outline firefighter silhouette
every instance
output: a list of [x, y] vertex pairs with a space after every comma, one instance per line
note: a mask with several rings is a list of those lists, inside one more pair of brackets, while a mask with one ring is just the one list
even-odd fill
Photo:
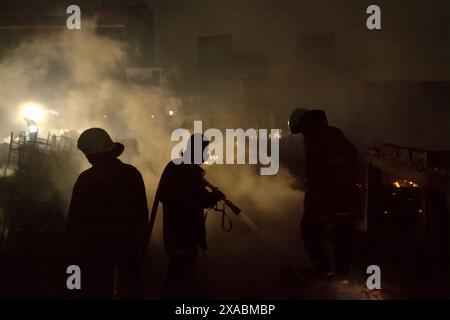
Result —
[[148, 210], [144, 183], [141, 175], [135, 167], [124, 163], [117, 159], [124, 150], [124, 146], [119, 143], [114, 143], [106, 131], [99, 128], [91, 128], [82, 133], [78, 141], [78, 147], [86, 156], [92, 167], [80, 174], [74, 186], [67, 222], [67, 232], [70, 243], [74, 249], [75, 258], [80, 264], [82, 276], [82, 294], [84, 298], [112, 298], [115, 283], [118, 296], [122, 298], [132, 298], [138, 295], [139, 270], [145, 247], [143, 242], [148, 216]]
[[[186, 150], [181, 158], [168, 163], [161, 177], [158, 194], [163, 206], [163, 227], [164, 247], [169, 259], [169, 265], [167, 273], [165, 293], [168, 298], [191, 298], [195, 296], [195, 264], [197, 257], [198, 249], [207, 249], [204, 213], [204, 209], [211, 207], [226, 197], [220, 190], [208, 191], [203, 181], [204, 170], [198, 165], [206, 161], [203, 156], [209, 143], [202, 134], [195, 134], [190, 137]], [[198, 159], [194, 158], [195, 143], [200, 143]], [[181, 164], [175, 164], [178, 160]]]
[[[357, 207], [355, 203], [355, 188], [354, 173], [356, 157], [356, 149], [338, 128], [329, 126], [325, 112], [321, 110], [296, 109], [290, 116], [289, 127], [292, 134], [303, 134], [305, 144], [306, 189], [304, 203], [304, 211], [301, 223], [302, 236], [306, 250], [320, 272], [326, 274], [331, 275], [335, 273], [341, 275], [347, 275], [349, 271], [349, 257], [352, 228], [352, 217]], [[332, 231], [334, 266], [331, 259], [324, 246], [324, 233], [330, 224]]]

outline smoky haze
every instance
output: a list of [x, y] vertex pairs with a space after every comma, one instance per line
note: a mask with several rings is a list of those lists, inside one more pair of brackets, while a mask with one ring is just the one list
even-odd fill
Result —
[[[198, 38], [226, 34], [231, 35], [235, 66], [244, 78], [244, 105], [246, 126], [272, 126], [285, 128], [287, 115], [296, 106], [320, 108], [326, 110], [331, 124], [341, 127], [359, 147], [364, 147], [389, 142], [423, 148], [439, 149], [448, 148], [448, 99], [450, 58], [448, 7], [447, 1], [378, 1], [382, 14], [382, 30], [371, 31], [366, 28], [366, 8], [373, 3], [368, 1], [252, 1], [201, 1], [158, 0], [153, 2], [155, 9], [155, 56], [158, 65], [177, 66], [188, 74], [194, 74], [200, 62]], [[252, 76], [252, 68], [256, 66], [264, 70]], [[245, 67], [247, 59], [253, 61], [252, 66]], [[429, 123], [433, 123], [434, 130], [430, 130]]]
[[[151, 206], [159, 178], [170, 157], [172, 145], [170, 134], [175, 127], [191, 128], [193, 120], [205, 120], [204, 128], [285, 128], [289, 111], [298, 106], [326, 109], [331, 124], [340, 126], [358, 147], [389, 142], [428, 148], [444, 148], [448, 146], [448, 85], [449, 77], [448, 6], [438, 1], [430, 1], [425, 5], [418, 1], [378, 1], [382, 8], [383, 28], [381, 32], [369, 33], [365, 27], [365, 9], [370, 3], [363, 1], [245, 1], [186, 1], [165, 0], [152, 2], [155, 25], [155, 65], [187, 79], [189, 84], [152, 86], [127, 83], [125, 71], [130, 51], [129, 44], [96, 33], [96, 21], [83, 18], [81, 31], [55, 30], [32, 33], [16, 46], [4, 52], [0, 61], [0, 139], [7, 142], [10, 133], [25, 129], [23, 105], [32, 102], [60, 115], [45, 112], [45, 118], [38, 122], [41, 137], [46, 137], [48, 132], [69, 134], [75, 140], [82, 131], [91, 127], [104, 127], [114, 139], [124, 143], [126, 148], [121, 160], [136, 166], [143, 175], [147, 191], [147, 200]], [[219, 187], [258, 227], [257, 233], [238, 217], [230, 216], [235, 226], [231, 233], [222, 233], [219, 215], [209, 214], [207, 222], [210, 251], [201, 271], [218, 269], [231, 275], [246, 268], [232, 263], [249, 264], [252, 273], [240, 278], [247, 283], [235, 283], [232, 275], [211, 283], [223, 282], [219, 288], [236, 286], [235, 293], [251, 285], [255, 292], [270, 292], [263, 287], [276, 282], [278, 268], [282, 263], [294, 264], [305, 257], [299, 239], [303, 197], [293, 176], [282, 166], [277, 176], [260, 176], [257, 166], [239, 165], [206, 166], [208, 179]], [[235, 66], [244, 65], [242, 73], [228, 83], [212, 85], [206, 82], [190, 81], [199, 75], [199, 37], [231, 35]], [[57, 176], [53, 180], [67, 206], [76, 176], [68, 172], [67, 176]], [[189, 90], [207, 95], [214, 89], [215, 98], [205, 99], [193, 112], [179, 96]], [[152, 242], [151, 257], [154, 262], [162, 251], [161, 218], [159, 214]], [[90, 166], [78, 150], [74, 155], [74, 172], [78, 173]], [[294, 139], [289, 147], [289, 155], [301, 152], [301, 139]], [[241, 113], [229, 110], [226, 101], [236, 101]], [[428, 82], [432, 89], [419, 85], [414, 82]], [[255, 73], [248, 62], [256, 61]], [[149, 276], [156, 283], [160, 274]], [[175, 116], [169, 117], [168, 110], [173, 110]], [[224, 110], [233, 113], [234, 117], [224, 114]], [[219, 251], [225, 254], [215, 261]]]
[[[170, 152], [175, 143], [170, 141], [171, 128], [185, 124], [182, 104], [168, 87], [153, 87], [131, 84], [124, 81], [122, 69], [127, 57], [125, 43], [95, 34], [95, 20], [84, 21], [83, 31], [75, 32], [62, 31], [36, 35], [27, 39], [5, 55], [0, 65], [0, 73], [2, 78], [1, 95], [1, 135], [7, 140], [10, 131], [16, 132], [26, 129], [21, 107], [24, 103], [35, 102], [47, 109], [57, 111], [59, 116], [48, 113], [38, 123], [40, 135], [70, 133], [75, 140], [78, 134], [90, 127], [104, 127], [115, 140], [121, 141], [127, 146], [121, 159], [134, 165], [142, 172], [147, 189], [148, 201], [151, 206], [158, 181], [164, 167], [170, 160]], [[211, 182], [217, 185], [255, 221], [258, 226], [281, 237], [283, 221], [299, 218], [301, 212], [302, 192], [294, 188], [294, 180], [283, 167], [277, 176], [261, 177], [258, 168], [244, 165], [238, 166], [207, 166]], [[58, 176], [54, 183], [60, 190], [62, 198], [68, 202], [75, 177]], [[76, 171], [80, 172], [90, 166], [80, 151], [75, 156]], [[218, 215], [211, 219], [211, 238], [220, 239]], [[155, 240], [157, 247], [161, 240], [159, 218], [155, 233]], [[176, 114], [169, 127], [167, 113], [169, 107]], [[244, 227], [244, 233], [249, 231]]]

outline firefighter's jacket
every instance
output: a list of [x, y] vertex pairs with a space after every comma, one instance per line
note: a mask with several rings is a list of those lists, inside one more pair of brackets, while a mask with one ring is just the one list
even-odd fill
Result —
[[84, 254], [94, 254], [115, 258], [119, 252], [132, 255], [137, 253], [145, 247], [144, 240], [148, 217], [148, 208], [144, 183], [141, 175], [137, 169], [114, 158], [95, 165], [80, 174], [74, 186], [67, 222], [67, 232], [71, 244], [78, 247]]

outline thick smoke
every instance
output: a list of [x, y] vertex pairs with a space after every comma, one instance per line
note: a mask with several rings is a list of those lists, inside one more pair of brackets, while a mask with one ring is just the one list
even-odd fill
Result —
[[[1, 136], [7, 137], [10, 131], [23, 130], [25, 125], [20, 106], [25, 102], [32, 101], [58, 112], [59, 116], [48, 113], [39, 125], [41, 133], [46, 135], [48, 131], [59, 134], [59, 130], [74, 130], [78, 133], [89, 127], [99, 126], [108, 130], [114, 139], [124, 142], [126, 149], [122, 159], [136, 166], [143, 174], [147, 189], [149, 205], [151, 206], [159, 177], [170, 158], [170, 150], [175, 143], [170, 141], [171, 130], [183, 122], [183, 108], [180, 101], [168, 87], [154, 87], [131, 84], [125, 81], [124, 68], [127, 60], [125, 43], [95, 34], [95, 23], [91, 21], [80, 31], [64, 31], [35, 35], [27, 39], [3, 57], [0, 66], [1, 84], [0, 88]], [[301, 199], [301, 192], [292, 189], [292, 179], [282, 168], [277, 176], [263, 177], [258, 175], [258, 169], [248, 166], [225, 166], [207, 167], [211, 181], [215, 183], [255, 221], [259, 228], [275, 231], [280, 235], [284, 234], [283, 226], [293, 226], [286, 221], [299, 218]], [[59, 177], [55, 183], [60, 187], [63, 198], [69, 201], [73, 178]], [[87, 161], [80, 152], [76, 152], [78, 172], [88, 167]], [[209, 219], [213, 229], [220, 219], [215, 216]], [[168, 119], [168, 109], [175, 111], [175, 116]], [[155, 241], [161, 240], [157, 230]]]
[[[168, 160], [170, 144], [163, 144], [170, 137], [167, 129], [163, 126], [164, 122], [155, 120], [164, 118], [167, 105], [176, 111], [177, 103], [166, 89], [131, 85], [125, 82], [123, 67], [126, 61], [125, 44], [106, 37], [96, 36], [94, 25], [92, 21], [81, 31], [66, 31], [37, 35], [27, 39], [5, 56], [0, 65], [0, 73], [2, 78], [1, 95], [1, 135], [6, 138], [11, 131], [25, 130], [25, 123], [21, 105], [28, 102], [38, 103], [48, 110], [56, 111], [60, 116], [45, 111], [45, 118], [38, 122], [40, 135], [46, 137], [48, 131], [58, 135], [63, 131], [75, 131], [79, 133], [90, 127], [103, 127], [109, 131], [113, 138], [126, 141], [138, 140], [138, 149], [132, 148], [124, 155], [136, 162], [147, 175], [151, 191], [164, 162]], [[80, 152], [80, 169], [86, 167], [87, 163]]]

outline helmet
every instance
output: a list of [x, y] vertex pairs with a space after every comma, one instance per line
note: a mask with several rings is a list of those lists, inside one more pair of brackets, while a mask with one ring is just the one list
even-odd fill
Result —
[[315, 125], [328, 124], [327, 118], [325, 112], [322, 110], [311, 110], [303, 108], [296, 108], [290, 115], [288, 123], [289, 131], [293, 134], [304, 133], [310, 127]]
[[301, 120], [305, 114], [309, 112], [310, 110], [303, 108], [296, 108], [290, 115], [288, 122], [289, 131], [293, 134], [303, 133], [302, 132], [302, 128], [300, 127], [301, 121]]
[[[186, 163], [191, 163], [200, 164], [208, 160], [204, 158], [204, 153], [210, 142], [204, 134], [200, 133], [195, 133], [191, 135], [188, 141], [185, 152], [183, 154], [184, 159], [182, 160]], [[198, 147], [198, 150], [196, 147], [197, 143], [201, 143], [201, 146]], [[195, 153], [200, 152], [200, 155]]]
[[108, 152], [112, 152], [116, 157], [120, 155], [124, 150], [124, 146], [120, 143], [115, 143], [104, 129], [100, 128], [91, 128], [84, 131], [80, 136], [78, 140], [77, 146], [86, 156], [91, 155], [104, 153]]

